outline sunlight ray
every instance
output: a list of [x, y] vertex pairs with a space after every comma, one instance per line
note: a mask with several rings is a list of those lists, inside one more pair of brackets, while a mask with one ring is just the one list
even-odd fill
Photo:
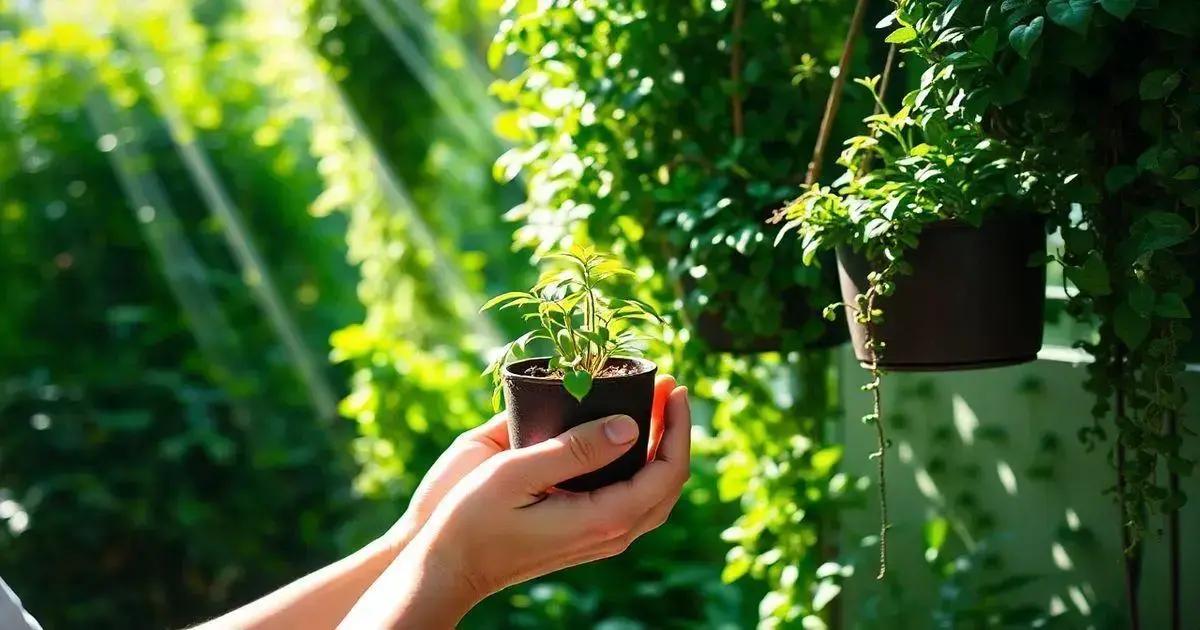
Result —
[[[306, 388], [313, 406], [322, 422], [328, 422], [337, 416], [337, 396], [300, 333], [299, 327], [281, 296], [270, 269], [263, 261], [238, 209], [218, 177], [205, 150], [196, 142], [195, 133], [161, 84], [147, 84], [147, 88], [168, 129], [171, 138], [184, 164], [211, 213], [216, 218], [252, 293], [287, 352]], [[154, 65], [142, 63], [144, 69]]]

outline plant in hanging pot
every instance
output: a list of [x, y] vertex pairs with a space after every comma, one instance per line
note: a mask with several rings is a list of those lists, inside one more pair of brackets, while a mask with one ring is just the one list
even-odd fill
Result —
[[[788, 220], [778, 238], [793, 230], [799, 234], [807, 264], [822, 250], [836, 249], [842, 293], [856, 355], [861, 362], [896, 371], [953, 370], [1007, 365], [1033, 360], [1041, 346], [1045, 279], [1045, 222], [1032, 206], [1037, 178], [1015, 178], [1015, 163], [1000, 143], [983, 139], [977, 123], [966, 113], [925, 107], [914, 114], [915, 92], [894, 115], [880, 102], [880, 113], [867, 119], [870, 134], [851, 139], [839, 162], [849, 170], [833, 187], [810, 186], [775, 218]], [[858, 81], [875, 94], [876, 79]], [[869, 171], [872, 160], [880, 166]]]
[[[528, 221], [516, 238], [521, 245], [552, 247], [567, 234], [583, 235], [632, 261], [661, 271], [654, 281], [638, 287], [638, 295], [652, 304], [677, 304], [669, 316], [677, 329], [686, 328], [699, 353], [723, 352], [741, 354], [829, 346], [845, 341], [845, 327], [821, 320], [818, 309], [837, 293], [836, 276], [801, 266], [798, 248], [773, 250], [763, 220], [790, 198], [805, 171], [840, 42], [851, 8], [838, 1], [692, 3], [588, 0], [576, 3], [522, 3], [498, 35], [493, 60], [519, 55], [524, 67], [515, 78], [495, 84], [496, 95], [516, 108], [500, 117], [500, 128], [516, 145], [496, 163], [501, 179], [523, 172], [531, 194], [510, 216]], [[860, 118], [870, 107], [869, 99], [851, 98], [846, 106]], [[852, 126], [834, 132], [844, 138]]]
[[[650, 419], [657, 365], [637, 356], [642, 338], [634, 322], [661, 321], [654, 309], [637, 300], [608, 297], [599, 287], [618, 276], [632, 273], [618, 262], [587, 247], [575, 247], [566, 252], [549, 254], [542, 260], [564, 262], [567, 268], [545, 273], [531, 290], [505, 293], [490, 300], [483, 308], [521, 308], [532, 328], [506, 346], [487, 371], [494, 379], [493, 405], [499, 410], [502, 398], [508, 410], [510, 442], [516, 449], [545, 441], [577, 425], [611, 415], [628, 415], [639, 425], [639, 437], [628, 452], [601, 469], [559, 484], [565, 490], [586, 491], [632, 477], [645, 463], [650, 432]], [[552, 355], [518, 360], [530, 343], [542, 343], [551, 347]]]

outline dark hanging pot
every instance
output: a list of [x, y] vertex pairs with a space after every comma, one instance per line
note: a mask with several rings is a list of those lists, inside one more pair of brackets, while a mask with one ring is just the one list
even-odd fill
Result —
[[650, 420], [657, 367], [653, 362], [635, 358], [610, 358], [606, 369], [621, 372], [617, 375], [596, 377], [591, 389], [580, 403], [564, 387], [561, 378], [541, 375], [545, 373], [549, 359], [544, 357], [513, 362], [504, 368], [503, 387], [509, 418], [508, 428], [511, 446], [520, 448], [543, 442], [583, 423], [613, 415], [626, 415], [634, 419], [639, 428], [637, 440], [629, 450], [615, 461], [598, 470], [563, 482], [558, 488], [578, 492], [590, 491], [615, 482], [629, 479], [645, 464], [651, 427]]
[[[876, 326], [877, 338], [885, 344], [880, 365], [892, 371], [948, 371], [1006, 366], [1035, 360], [1042, 343], [1046, 266], [1029, 266], [1034, 254], [1045, 250], [1044, 222], [1037, 214], [989, 217], [979, 229], [953, 219], [930, 224], [921, 233], [918, 246], [905, 254], [913, 273], [897, 276], [894, 294], [878, 300], [875, 307], [883, 310], [883, 321]], [[848, 248], [838, 248], [838, 260], [843, 300], [849, 305], [867, 289], [868, 260]], [[865, 347], [867, 331], [847, 310], [850, 333], [857, 359], [865, 364], [872, 358]]]
[[[837, 346], [847, 341], [848, 335], [843, 321], [829, 322], [820, 316], [826, 302], [834, 302], [814, 295], [818, 290], [792, 283], [781, 289], [783, 308], [779, 330], [772, 333], [753, 334], [732, 330], [728, 324], [730, 311], [739, 307], [732, 291], [711, 296], [709, 302], [689, 313], [693, 334], [715, 353], [749, 354], [807, 349], [825, 349]], [[834, 257], [830, 255], [820, 267], [822, 286], [830, 287], [830, 296], [838, 281]], [[743, 282], [759, 282], [763, 280], [749, 277], [749, 262], [745, 259], [745, 264], [736, 266], [733, 273]], [[696, 289], [696, 281], [685, 274], [682, 280], [683, 289], [689, 294]]]

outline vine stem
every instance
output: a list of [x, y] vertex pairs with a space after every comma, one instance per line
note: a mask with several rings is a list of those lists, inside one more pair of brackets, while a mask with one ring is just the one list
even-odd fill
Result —
[[816, 182], [820, 176], [826, 148], [832, 132], [832, 124], [839, 110], [846, 77], [849, 72], [850, 62], [865, 13], [867, 0], [857, 0], [839, 62], [837, 75], [833, 81], [822, 118], [812, 156], [805, 179], [805, 184], [810, 185]]
[[743, 55], [742, 33], [745, 16], [745, 0], [736, 0], [733, 15], [730, 72], [730, 76], [733, 87], [731, 98], [731, 110], [734, 139], [740, 139], [744, 137], [744, 117], [741, 81], [742, 77]]
[[879, 366], [880, 359], [877, 344], [874, 316], [874, 304], [878, 294], [874, 288], [870, 288], [866, 306], [865, 323], [871, 356], [872, 394], [874, 422], [877, 439], [876, 461], [879, 491], [880, 521], [879, 560], [879, 571], [875, 579], [882, 580], [886, 576], [887, 568], [888, 538], [889, 522], [886, 485], [886, 461], [887, 441], [883, 424], [881, 383], [882, 375]]
[[[1126, 485], [1126, 450], [1118, 434], [1116, 448], [1116, 461], [1117, 489], [1121, 528], [1122, 553], [1124, 572], [1125, 593], [1130, 619], [1130, 629], [1140, 630], [1139, 579], [1138, 563], [1141, 555], [1135, 552], [1130, 523], [1129, 507], [1127, 502]], [[1115, 408], [1118, 423], [1124, 422], [1126, 416], [1125, 383], [1125, 357], [1123, 349], [1118, 345], [1114, 357], [1114, 369], [1116, 373]]]

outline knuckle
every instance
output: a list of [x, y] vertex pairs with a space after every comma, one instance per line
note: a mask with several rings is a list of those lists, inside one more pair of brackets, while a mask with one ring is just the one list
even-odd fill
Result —
[[591, 465], [596, 459], [596, 451], [595, 446], [588, 441], [575, 434], [567, 434], [565, 441], [566, 447], [576, 461], [582, 465]]

